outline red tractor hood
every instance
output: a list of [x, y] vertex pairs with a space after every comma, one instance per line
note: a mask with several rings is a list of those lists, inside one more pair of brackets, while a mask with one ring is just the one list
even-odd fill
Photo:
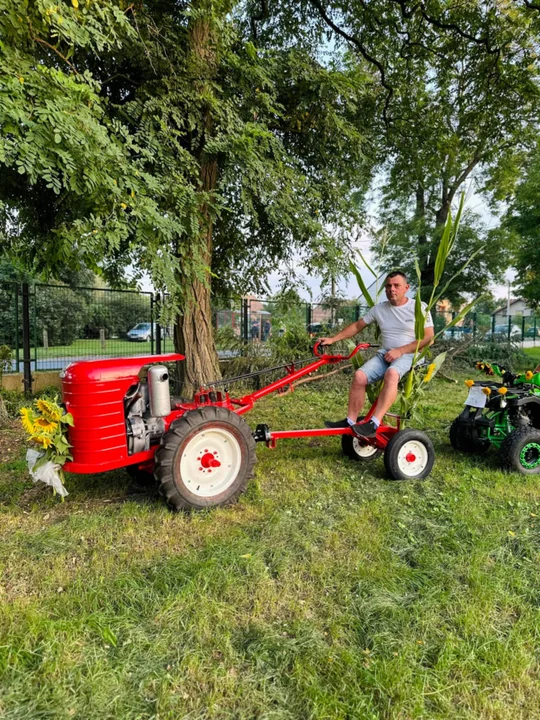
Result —
[[150, 364], [180, 361], [186, 358], [182, 355], [174, 353], [144, 356], [77, 361], [68, 365], [61, 373], [62, 379], [69, 382], [82, 382], [117, 381], [137, 375], [144, 366]]

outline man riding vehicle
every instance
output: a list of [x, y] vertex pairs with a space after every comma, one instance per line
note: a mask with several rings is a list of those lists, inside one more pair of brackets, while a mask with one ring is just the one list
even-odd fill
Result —
[[[406, 274], [398, 270], [390, 273], [385, 280], [385, 292], [388, 299], [372, 307], [364, 317], [349, 325], [334, 336], [321, 338], [321, 345], [330, 345], [341, 340], [351, 338], [373, 322], [377, 323], [381, 332], [381, 349], [359, 369], [355, 373], [350, 390], [347, 417], [335, 422], [325, 421], [325, 425], [330, 428], [341, 428], [351, 426], [355, 434], [360, 437], [373, 437], [385, 414], [391, 407], [397, 398], [399, 381], [411, 368], [416, 348], [420, 349], [432, 343], [434, 334], [433, 322], [429, 313], [425, 320], [424, 338], [418, 342], [415, 337], [415, 302], [405, 295], [410, 287]], [[358, 416], [364, 405], [366, 386], [384, 378], [384, 384], [378, 399], [376, 410], [369, 422], [358, 422]]]

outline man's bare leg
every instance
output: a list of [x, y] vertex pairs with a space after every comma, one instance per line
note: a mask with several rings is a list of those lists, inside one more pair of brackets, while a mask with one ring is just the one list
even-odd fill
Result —
[[380, 422], [396, 400], [398, 393], [398, 385], [400, 377], [399, 373], [394, 369], [391, 368], [386, 371], [384, 378], [384, 383], [378, 399], [376, 410], [373, 416], [375, 418]]
[[349, 396], [348, 411], [347, 417], [355, 422], [363, 407], [364, 407], [366, 387], [368, 383], [367, 377], [362, 370], [357, 370], [354, 375], [350, 390]]

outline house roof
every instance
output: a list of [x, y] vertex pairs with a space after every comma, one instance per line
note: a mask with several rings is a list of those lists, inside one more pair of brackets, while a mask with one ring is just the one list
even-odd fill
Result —
[[[506, 310], [507, 306], [507, 302], [503, 302], [505, 303], [501, 305], [496, 308], [491, 314], [491, 316], [493, 316], [501, 312]], [[519, 302], [520, 302], [524, 303], [527, 308], [527, 302], [525, 298], [520, 297], [518, 298], [511, 298], [510, 301], [510, 307], [515, 304]]]

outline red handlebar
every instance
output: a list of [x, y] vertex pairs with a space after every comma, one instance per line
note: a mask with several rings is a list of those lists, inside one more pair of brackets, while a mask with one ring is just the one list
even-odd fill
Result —
[[[371, 347], [378, 347], [369, 343], [359, 343], [349, 355], [327, 355], [328, 358], [337, 361], [342, 361], [351, 359], [358, 351], [363, 350], [369, 349]], [[315, 343], [313, 350], [315, 357], [321, 357], [325, 356], [324, 349], [322, 352], [318, 352], [320, 347], [321, 348], [327, 347], [321, 345], [321, 339]]]

